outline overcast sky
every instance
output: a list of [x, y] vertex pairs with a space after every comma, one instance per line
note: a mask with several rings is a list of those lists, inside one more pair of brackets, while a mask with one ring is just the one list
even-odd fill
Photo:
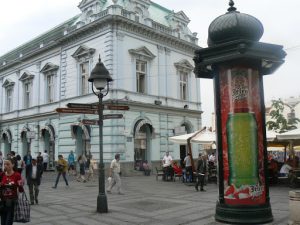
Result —
[[[299, 13], [300, 5], [300, 0], [287, 0], [283, 1], [265, 0], [235, 0], [235, 6], [240, 12], [249, 14], [259, 19], [264, 26], [264, 34], [261, 41], [269, 43], [283, 45], [287, 53], [286, 62], [275, 73], [264, 78], [265, 96], [266, 101], [276, 98], [287, 98], [291, 96], [300, 97], [300, 17]], [[12, 0], [1, 2], [0, 25], [0, 56], [5, 53], [30, 40], [46, 31], [80, 13], [80, 11], [77, 7], [79, 0]], [[198, 33], [199, 43], [200, 47], [206, 47], [208, 25], [218, 16], [224, 14], [227, 10], [229, 0], [153, 0], [157, 3], [176, 12], [182, 10], [191, 20], [189, 27], [191, 31]], [[201, 78], [201, 92], [203, 115], [203, 126], [211, 126], [211, 114], [214, 110], [212, 81]]]

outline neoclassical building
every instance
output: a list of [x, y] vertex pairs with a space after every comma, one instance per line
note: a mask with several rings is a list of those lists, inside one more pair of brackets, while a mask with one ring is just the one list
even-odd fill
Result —
[[[199, 49], [197, 35], [188, 29], [189, 19], [183, 11], [175, 12], [148, 0], [82, 0], [78, 6], [82, 12], [45, 33], [0, 57], [0, 119], [1, 141], [0, 150], [5, 154], [12, 150], [23, 156], [30, 150], [34, 154], [39, 151], [48, 150], [50, 157], [50, 168], [59, 154], [68, 155], [72, 149], [76, 154], [92, 154], [95, 159], [99, 159], [99, 126], [83, 124], [83, 119], [97, 119], [97, 115], [85, 114], [58, 114], [55, 108], [64, 107], [69, 103], [94, 103], [99, 100], [92, 92], [88, 78], [100, 55], [101, 59], [113, 78], [109, 93], [104, 99], [106, 103], [129, 106], [129, 111], [105, 110], [104, 114], [123, 114], [123, 119], [105, 119], [103, 141], [105, 162], [110, 161], [116, 152], [121, 153], [121, 161], [128, 163], [128, 169], [141, 160], [155, 162], [160, 160], [165, 151], [170, 151], [174, 158], [178, 159], [185, 154], [186, 148], [168, 141], [168, 137], [180, 134], [192, 132], [201, 128], [201, 114], [200, 83], [193, 73], [193, 62], [194, 50]], [[196, 145], [193, 149], [196, 156], [198, 149]]]

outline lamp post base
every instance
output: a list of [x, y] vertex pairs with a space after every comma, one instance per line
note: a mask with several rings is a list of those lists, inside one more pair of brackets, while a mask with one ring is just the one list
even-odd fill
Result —
[[97, 199], [97, 212], [102, 213], [107, 213], [108, 211], [107, 201], [107, 197], [105, 193], [104, 194], [100, 193], [99, 192]]
[[217, 202], [215, 218], [217, 221], [222, 222], [233, 224], [259, 224], [268, 223], [272, 221], [273, 221], [273, 217], [271, 207], [269, 203], [264, 204], [266, 205], [254, 206], [230, 206]]

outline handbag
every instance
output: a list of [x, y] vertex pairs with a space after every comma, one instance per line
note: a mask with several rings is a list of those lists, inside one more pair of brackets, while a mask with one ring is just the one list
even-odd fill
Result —
[[18, 199], [15, 205], [14, 214], [14, 222], [20, 222], [25, 223], [30, 222], [30, 204], [28, 200], [25, 192], [23, 192], [23, 193], [19, 195]]
[[64, 166], [60, 164], [59, 163], [56, 167], [57, 171], [59, 172], [63, 172]]

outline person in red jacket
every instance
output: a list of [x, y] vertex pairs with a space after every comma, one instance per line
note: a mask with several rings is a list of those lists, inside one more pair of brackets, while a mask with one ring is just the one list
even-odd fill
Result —
[[1, 184], [2, 200], [4, 203], [4, 208], [1, 217], [1, 225], [11, 225], [13, 224], [14, 214], [14, 210], [15, 204], [18, 198], [18, 191], [20, 192], [24, 192], [24, 191], [23, 187], [24, 183], [19, 173], [14, 171], [13, 169], [14, 165], [14, 161], [10, 159], [4, 161], [4, 174], [2, 178]]

